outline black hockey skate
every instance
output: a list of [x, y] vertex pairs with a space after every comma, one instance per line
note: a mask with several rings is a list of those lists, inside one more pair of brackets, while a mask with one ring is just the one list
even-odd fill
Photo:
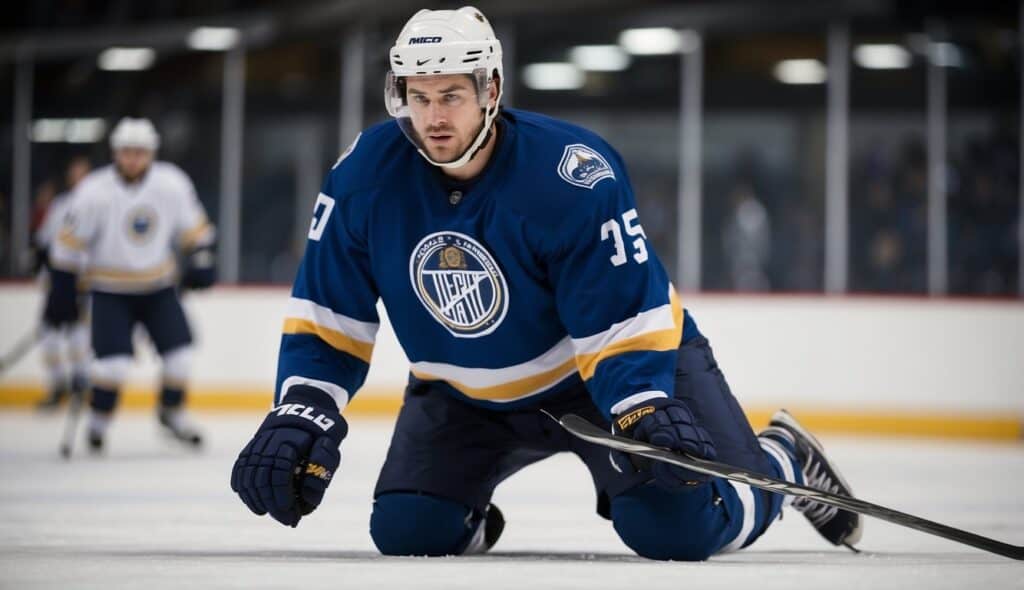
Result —
[[188, 419], [181, 408], [161, 408], [158, 412], [158, 419], [165, 432], [175, 439], [191, 447], [196, 448], [200, 447], [202, 443], [202, 437], [195, 425]]
[[462, 553], [463, 555], [480, 554], [484, 553], [494, 546], [501, 535], [505, 526], [505, 522], [502, 512], [493, 504], [488, 504], [481, 529], [476, 532]]
[[69, 388], [65, 385], [59, 385], [50, 390], [46, 397], [37, 404], [36, 409], [40, 411], [47, 412], [54, 411], [68, 398], [70, 393]]
[[[98, 454], [102, 453], [104, 445], [104, 438], [103, 433], [92, 430], [87, 431], [87, 442], [90, 453], [94, 454]], [[70, 455], [69, 451], [68, 455]]]
[[[806, 486], [852, 497], [852, 490], [833, 463], [827, 457], [821, 444], [786, 410], [780, 409], [773, 416], [768, 427], [758, 436], [773, 439], [793, 455], [800, 466]], [[799, 497], [793, 499], [792, 506], [806, 517], [820, 534], [832, 544], [846, 546], [856, 551], [853, 545], [860, 541], [864, 529], [861, 515]]]

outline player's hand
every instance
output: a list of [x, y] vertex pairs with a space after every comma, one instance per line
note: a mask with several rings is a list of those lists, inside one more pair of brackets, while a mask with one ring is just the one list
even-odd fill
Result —
[[212, 246], [204, 246], [193, 251], [188, 257], [180, 282], [180, 288], [187, 290], [197, 290], [209, 288], [216, 282], [216, 276], [215, 255]]
[[[615, 417], [612, 423], [613, 433], [662, 447], [682, 452], [698, 458], [712, 459], [716, 457], [715, 447], [707, 431], [699, 425], [686, 404], [679, 400], [665, 397], [651, 399], [632, 406]], [[658, 486], [670, 491], [683, 491], [697, 486], [707, 481], [709, 476], [661, 462], [647, 460], [622, 453], [613, 452], [612, 459], [621, 470], [624, 465], [631, 465], [638, 470], [649, 469]]]
[[215, 279], [211, 271], [188, 269], [182, 275], [180, 282], [180, 288], [183, 290], [201, 290], [210, 288], [214, 284]]
[[347, 424], [337, 411], [335, 402], [325, 393], [310, 386], [292, 386], [283, 401], [271, 411], [256, 432], [252, 440], [244, 447], [234, 465], [231, 476], [231, 486], [250, 510], [259, 515], [267, 513], [282, 524], [295, 527], [303, 516], [313, 511], [319, 504], [340, 463], [339, 445], [347, 433]]
[[32, 248], [32, 273], [35, 274], [39, 272], [44, 268], [49, 268], [48, 248], [35, 245]]

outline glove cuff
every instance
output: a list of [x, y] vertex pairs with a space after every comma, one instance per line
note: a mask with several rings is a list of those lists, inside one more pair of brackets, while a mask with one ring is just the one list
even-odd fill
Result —
[[679, 408], [686, 412], [690, 423], [696, 422], [688, 406], [683, 401], [670, 397], [656, 397], [646, 399], [625, 409], [612, 417], [613, 433], [627, 433], [634, 429], [644, 417], [669, 407]]
[[295, 385], [288, 389], [286, 397], [270, 411], [260, 428], [292, 427], [300, 429], [316, 437], [326, 436], [339, 445], [348, 433], [348, 424], [337, 410], [334, 400], [326, 393], [314, 387], [303, 385]]

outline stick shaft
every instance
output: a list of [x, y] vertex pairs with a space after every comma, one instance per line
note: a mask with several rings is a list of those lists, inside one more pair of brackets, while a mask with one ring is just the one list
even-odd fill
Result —
[[4, 372], [16, 363], [22, 358], [38, 343], [39, 337], [39, 330], [35, 327], [33, 330], [23, 335], [15, 344], [9, 352], [0, 358], [0, 373]]
[[78, 425], [85, 401], [85, 392], [72, 390], [71, 397], [69, 402], [68, 413], [66, 417], [60, 445], [60, 453], [63, 458], [69, 459], [73, 451], [75, 438], [78, 430]]
[[620, 451], [672, 464], [698, 472], [742, 483], [771, 492], [809, 498], [814, 501], [857, 513], [873, 517], [1017, 560], [1024, 560], [1024, 546], [1016, 546], [855, 498], [840, 495], [772, 478], [723, 463], [696, 458], [642, 442], [613, 435], [582, 418], [573, 414], [567, 414], [558, 419], [559, 424], [572, 434], [586, 441]]

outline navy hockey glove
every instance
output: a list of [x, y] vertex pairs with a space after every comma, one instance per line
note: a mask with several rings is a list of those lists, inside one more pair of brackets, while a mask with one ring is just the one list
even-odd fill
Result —
[[347, 424], [337, 411], [335, 402], [324, 391], [308, 386], [291, 386], [283, 402], [271, 411], [256, 432], [252, 440], [244, 447], [234, 465], [231, 477], [231, 486], [250, 510], [259, 515], [267, 513], [283, 524], [296, 527], [302, 516], [309, 514], [319, 505], [328, 486], [340, 463], [339, 445], [348, 432]]
[[39, 246], [33, 246], [32, 249], [33, 258], [32, 267], [33, 275], [39, 272], [44, 268], [50, 268], [48, 252], [48, 248]]
[[212, 246], [205, 246], [197, 249], [189, 255], [180, 283], [181, 289], [205, 289], [211, 287], [216, 280], [215, 254]]
[[76, 275], [65, 271], [50, 269], [50, 287], [44, 312], [44, 320], [46, 324], [56, 327], [76, 322], [79, 316], [78, 303], [78, 295], [76, 287]]
[[[713, 442], [705, 429], [696, 423], [695, 417], [684, 402], [673, 398], [654, 398], [635, 405], [618, 415], [612, 423], [612, 433], [662, 447], [683, 452], [698, 458], [715, 459], [716, 454]], [[709, 476], [657, 461], [653, 461], [624, 453], [612, 451], [612, 460], [620, 470], [626, 465], [631, 465], [638, 470], [649, 469], [658, 486], [669, 491], [681, 491], [700, 485], [708, 480]]]

